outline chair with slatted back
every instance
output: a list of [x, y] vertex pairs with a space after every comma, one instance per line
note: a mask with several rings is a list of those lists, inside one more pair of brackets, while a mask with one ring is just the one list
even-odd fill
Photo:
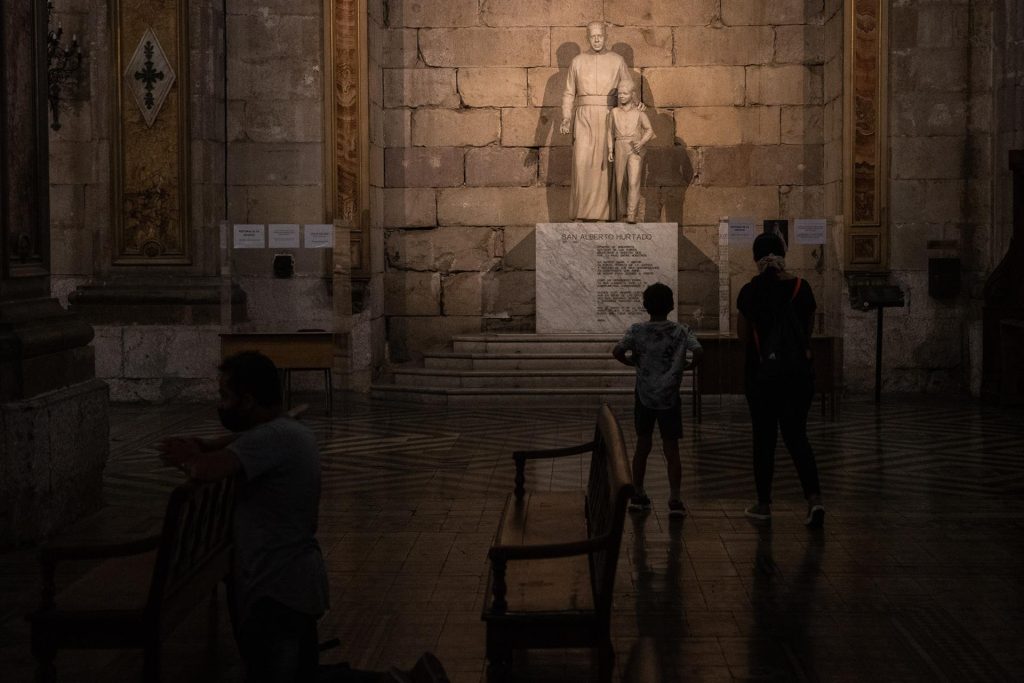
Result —
[[[634, 490], [621, 429], [609, 406], [601, 406], [593, 441], [569, 448], [515, 452], [516, 476], [514, 493], [508, 498], [489, 556], [492, 567], [488, 592], [494, 599], [484, 607], [482, 618], [487, 624], [487, 659], [493, 664], [507, 663], [514, 649], [590, 647], [598, 651], [600, 680], [610, 680], [614, 655], [610, 633], [612, 600], [627, 503]], [[589, 475], [586, 490], [526, 492], [525, 471], [527, 461], [580, 455], [590, 453]]]
[[[230, 570], [235, 481], [231, 478], [210, 482], [188, 481], [176, 487], [169, 497], [161, 533], [138, 539], [95, 545], [48, 545], [40, 551], [43, 579], [42, 607], [30, 616], [33, 654], [36, 658], [38, 680], [53, 681], [56, 677], [55, 656], [59, 649], [125, 649], [140, 648], [144, 650], [143, 681], [158, 681], [160, 643], [202, 601], [212, 595]], [[55, 593], [55, 564], [68, 560], [99, 560], [103, 562], [59, 593]]]

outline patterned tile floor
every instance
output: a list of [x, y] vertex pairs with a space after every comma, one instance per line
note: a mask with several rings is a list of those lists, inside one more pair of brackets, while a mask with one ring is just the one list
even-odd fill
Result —
[[[647, 476], [655, 511], [628, 520], [613, 611], [618, 680], [634, 682], [745, 680], [846, 681], [1004, 681], [1024, 679], [1024, 427], [1020, 412], [985, 407], [965, 397], [930, 399], [887, 396], [881, 408], [864, 399], [846, 400], [839, 422], [827, 422], [812, 410], [810, 435], [816, 449], [828, 510], [825, 530], [806, 531], [795, 472], [782, 451], [777, 461], [775, 518], [769, 529], [750, 524], [739, 511], [750, 501], [749, 433], [744, 403], [733, 397], [707, 401], [703, 425], [689, 425], [684, 441], [684, 493], [692, 513], [682, 521], [667, 519], [665, 473], [656, 448]], [[321, 636], [342, 641], [323, 658], [373, 668], [410, 664], [423, 650], [434, 650], [457, 682], [486, 680], [483, 625], [480, 621], [488, 545], [512, 479], [511, 450], [576, 444], [590, 438], [594, 406], [496, 406], [452, 409], [350, 398], [337, 401], [334, 419], [312, 414], [305, 418], [321, 439], [324, 475], [320, 538], [329, 565], [333, 608], [321, 623]], [[159, 466], [151, 444], [168, 433], [219, 433], [211, 407], [120, 407], [112, 410], [111, 457], [106, 473], [107, 503], [159, 508], [179, 475]], [[198, 610], [165, 648], [164, 680], [240, 681], [237, 655], [223, 608]], [[0, 553], [0, 668], [2, 680], [30, 680], [32, 668], [23, 616], [34, 607], [38, 579], [31, 549]], [[58, 672], [64, 681], [136, 681], [142, 660], [136, 653], [66, 652], [58, 656]], [[586, 651], [534, 651], [517, 658], [510, 679], [525, 681], [589, 681], [593, 674]], [[529, 470], [528, 487], [551, 488], [583, 485], [586, 464], [573, 459]], [[630, 404], [613, 405], [631, 441]], [[70, 580], [82, 568], [70, 568], [61, 580]]]

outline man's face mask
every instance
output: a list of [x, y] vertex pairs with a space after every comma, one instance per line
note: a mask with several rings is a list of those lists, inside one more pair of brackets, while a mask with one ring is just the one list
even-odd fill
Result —
[[230, 387], [223, 374], [220, 378], [220, 393], [221, 401], [218, 407], [218, 415], [221, 423], [225, 429], [234, 432], [244, 431], [250, 426], [249, 411], [242, 407], [250, 402], [244, 397], [239, 397]]
[[247, 426], [247, 420], [237, 406], [227, 407], [229, 408], [218, 407], [218, 413], [221, 424], [226, 429], [233, 432], [239, 432], [245, 430]]

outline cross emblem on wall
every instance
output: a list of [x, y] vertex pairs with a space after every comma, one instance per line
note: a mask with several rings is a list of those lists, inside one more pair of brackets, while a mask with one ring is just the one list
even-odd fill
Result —
[[169, 59], [152, 29], [147, 28], [124, 72], [124, 82], [127, 89], [131, 92], [148, 127], [153, 125], [168, 94], [175, 80], [175, 74]]
[[146, 90], [146, 94], [144, 100], [145, 107], [150, 110], [153, 108], [154, 102], [153, 92], [155, 83], [164, 79], [164, 72], [156, 69], [153, 62], [154, 46], [151, 41], [146, 41], [143, 48], [146, 59], [143, 69], [138, 71], [134, 74], [135, 79], [143, 82]]

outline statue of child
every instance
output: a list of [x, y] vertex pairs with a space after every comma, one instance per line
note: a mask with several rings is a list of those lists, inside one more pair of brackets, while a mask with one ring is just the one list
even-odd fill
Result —
[[637, 108], [634, 83], [630, 82], [620, 84], [618, 91], [618, 105], [609, 114], [609, 120], [607, 141], [609, 161], [614, 163], [615, 173], [615, 194], [617, 201], [617, 219], [625, 216], [627, 223], [635, 223], [639, 203], [643, 161], [646, 151], [646, 143], [655, 137], [651, 124], [646, 114]]

